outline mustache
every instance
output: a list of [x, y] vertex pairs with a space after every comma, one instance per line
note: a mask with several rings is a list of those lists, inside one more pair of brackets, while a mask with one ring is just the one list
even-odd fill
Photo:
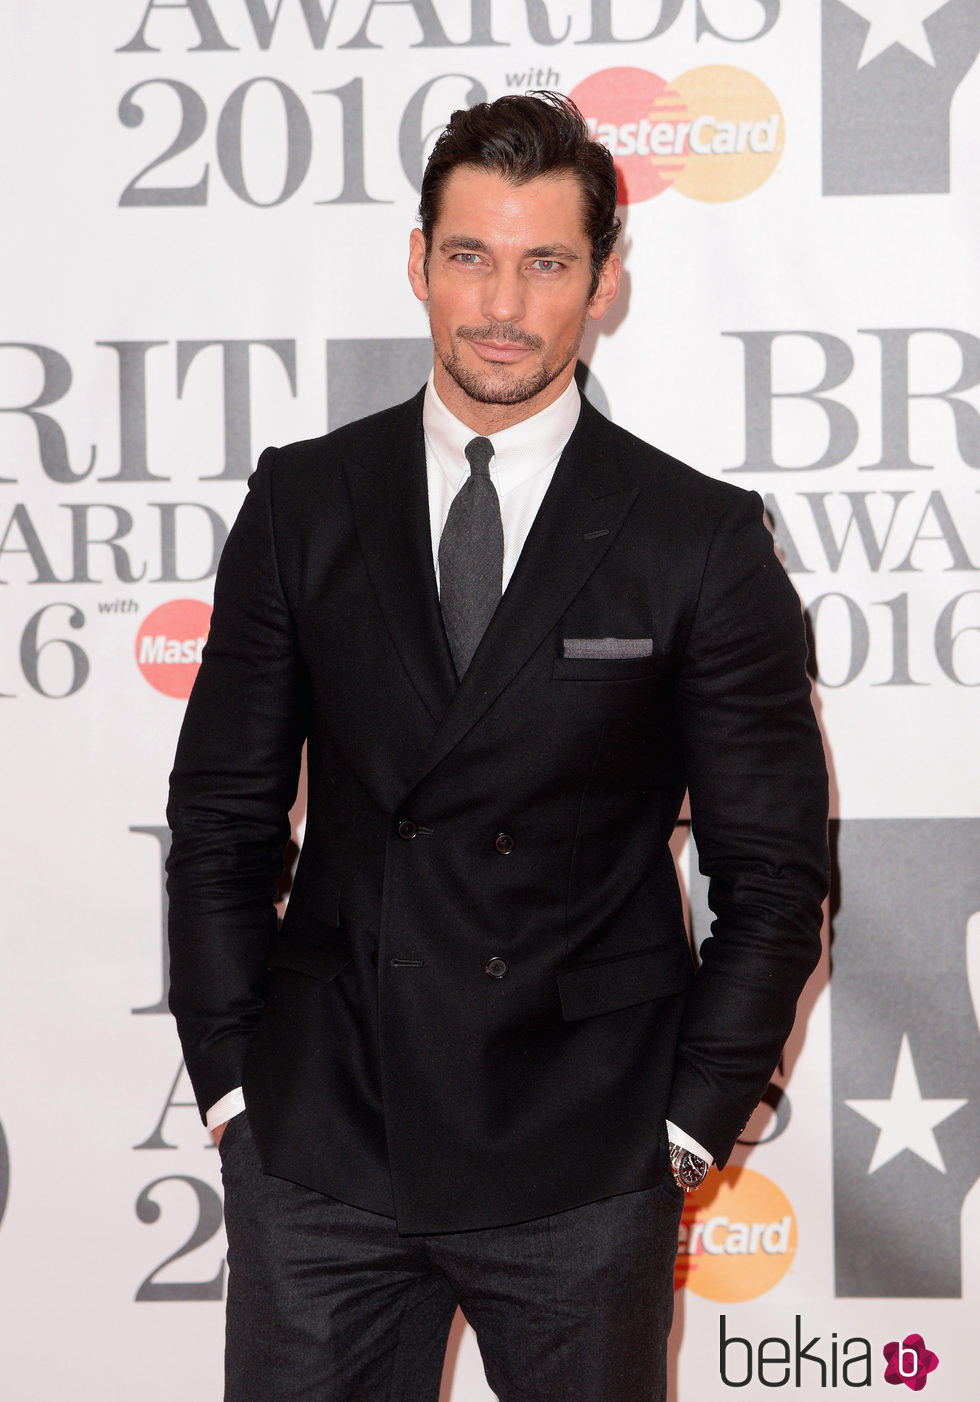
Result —
[[457, 328], [457, 338], [477, 341], [512, 342], [533, 350], [543, 349], [543, 341], [541, 337], [509, 324], [489, 323], [481, 327], [461, 326]]

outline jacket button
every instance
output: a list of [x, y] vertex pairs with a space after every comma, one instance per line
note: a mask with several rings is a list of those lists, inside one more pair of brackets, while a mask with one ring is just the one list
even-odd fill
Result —
[[485, 967], [485, 973], [489, 976], [495, 979], [502, 979], [508, 971], [508, 964], [501, 958], [495, 956], [489, 960]]
[[418, 834], [419, 829], [417, 823], [411, 820], [400, 820], [397, 825], [397, 833], [400, 838], [407, 841], [415, 838]]
[[497, 834], [494, 844], [496, 849], [500, 854], [507, 855], [511, 853], [515, 850], [516, 844], [515, 840], [510, 834], [504, 833]]

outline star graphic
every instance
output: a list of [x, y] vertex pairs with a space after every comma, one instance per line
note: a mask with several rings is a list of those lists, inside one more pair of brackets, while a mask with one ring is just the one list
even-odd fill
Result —
[[870, 27], [858, 62], [859, 70], [894, 44], [898, 44], [934, 68], [937, 65], [923, 21], [943, 7], [949, 0], [842, 0], [846, 7], [867, 21]]
[[847, 1105], [879, 1128], [879, 1134], [867, 1173], [872, 1174], [907, 1148], [941, 1172], [946, 1173], [945, 1165], [933, 1131], [935, 1126], [945, 1120], [968, 1102], [964, 1099], [925, 1099], [921, 1094], [907, 1034], [903, 1034], [897, 1061], [890, 1098], [886, 1100], [846, 1100]]

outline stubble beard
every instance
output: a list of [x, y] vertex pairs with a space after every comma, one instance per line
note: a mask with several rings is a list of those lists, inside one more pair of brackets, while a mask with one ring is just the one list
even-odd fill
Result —
[[[509, 378], [506, 373], [507, 366], [501, 364], [497, 370], [476, 371], [463, 364], [459, 349], [459, 341], [482, 339], [513, 342], [527, 346], [531, 349], [543, 349], [542, 339], [504, 327], [476, 328], [460, 327], [447, 351], [436, 346], [436, 353], [447, 374], [470, 399], [483, 405], [511, 406], [529, 401], [541, 393], [560, 376], [577, 354], [581, 335], [559, 356], [557, 364], [540, 362], [533, 371], [516, 378]], [[587, 319], [583, 317], [583, 330]]]

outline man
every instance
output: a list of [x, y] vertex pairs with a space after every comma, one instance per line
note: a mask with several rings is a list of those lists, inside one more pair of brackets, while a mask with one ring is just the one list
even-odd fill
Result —
[[[408, 267], [412, 290], [428, 307], [435, 361], [427, 387], [410, 402], [314, 441], [264, 453], [218, 571], [211, 635], [182, 732], [172, 783], [170, 877], [173, 1005], [196, 1094], [223, 1152], [230, 1267], [226, 1397], [236, 1402], [435, 1402], [447, 1330], [458, 1302], [476, 1330], [490, 1383], [503, 1402], [638, 1402], [662, 1398], [681, 1192], [726, 1158], [767, 1083], [817, 955], [825, 869], [826, 775], [808, 693], [799, 605], [775, 558], [758, 497], [702, 477], [610, 424], [579, 397], [572, 374], [585, 325], [609, 309], [619, 287], [615, 169], [570, 103], [545, 93], [456, 112], [427, 165]], [[694, 975], [668, 843], [686, 787], [716, 920]], [[287, 914], [277, 933], [273, 902], [304, 743], [308, 746], [308, 824]]]

